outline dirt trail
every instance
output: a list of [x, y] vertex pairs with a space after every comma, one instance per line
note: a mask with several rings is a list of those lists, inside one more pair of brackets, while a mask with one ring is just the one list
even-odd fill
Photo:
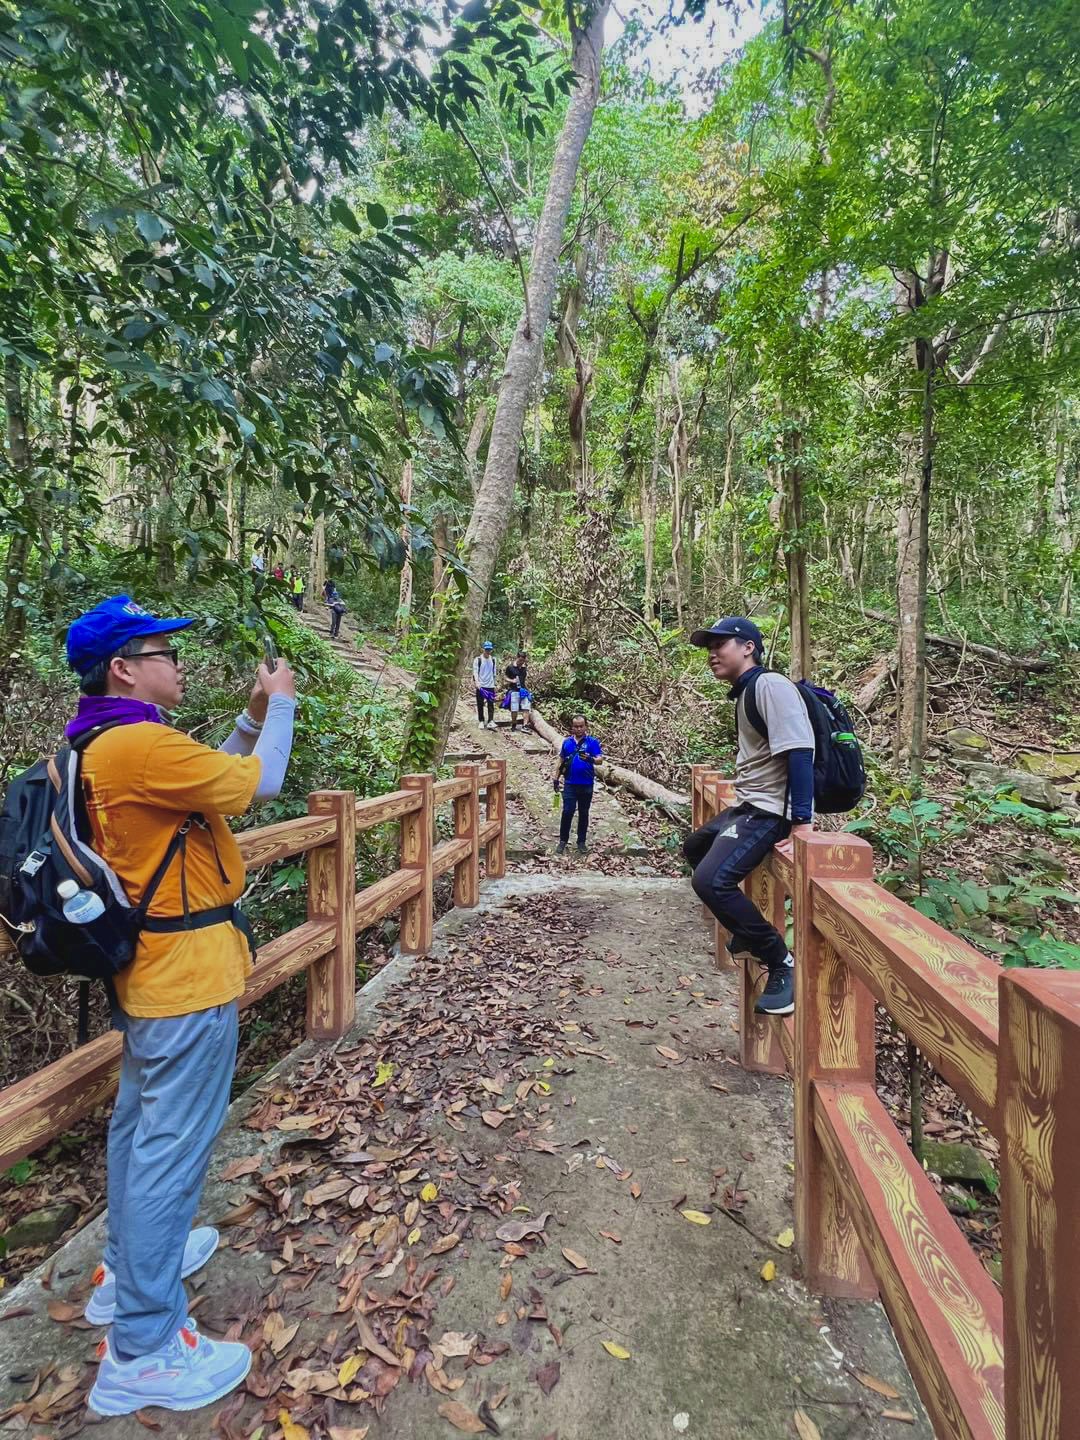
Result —
[[[481, 728], [470, 700], [461, 700], [457, 707], [447, 752], [447, 760], [492, 757], [507, 760], [508, 822], [507, 850], [510, 858], [538, 857], [554, 849], [558, 839], [558, 817], [551, 809], [552, 790], [550, 781], [553, 759], [551, 750], [543, 740], [529, 729], [511, 735], [508, 720], [502, 719], [496, 732]], [[367, 679], [403, 696], [415, 686], [417, 677], [390, 662], [385, 654], [365, 641], [358, 643], [354, 634], [343, 625], [341, 639], [329, 641], [329, 623], [317, 614], [304, 614], [305, 622], [332, 645], [338, 655]], [[601, 855], [625, 855], [645, 858], [649, 853], [611, 789], [597, 782], [590, 819], [590, 847]], [[579, 863], [576, 856], [564, 862], [568, 867]]]

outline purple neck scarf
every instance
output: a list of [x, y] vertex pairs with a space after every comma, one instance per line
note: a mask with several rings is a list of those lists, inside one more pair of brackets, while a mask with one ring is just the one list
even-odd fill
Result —
[[152, 723], [165, 723], [155, 705], [130, 698], [118, 696], [80, 696], [76, 717], [65, 727], [65, 736], [71, 742], [96, 727], [147, 722]]

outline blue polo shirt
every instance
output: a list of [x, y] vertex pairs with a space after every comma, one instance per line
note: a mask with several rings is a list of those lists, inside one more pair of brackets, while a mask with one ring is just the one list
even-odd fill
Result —
[[[566, 780], [570, 785], [594, 785], [594, 765], [578, 756], [578, 743], [572, 736], [563, 741], [560, 754], [564, 761], [569, 759], [568, 767], [566, 771]], [[587, 735], [582, 743], [588, 754], [596, 759], [602, 757], [602, 747], [596, 739]]]

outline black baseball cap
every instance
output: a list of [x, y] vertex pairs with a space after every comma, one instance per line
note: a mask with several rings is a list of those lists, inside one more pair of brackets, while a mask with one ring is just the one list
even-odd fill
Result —
[[725, 638], [735, 638], [753, 642], [757, 654], [764, 654], [764, 637], [759, 628], [747, 618], [738, 616], [730, 616], [718, 620], [712, 627], [694, 631], [690, 637], [690, 643], [696, 646], [706, 648]]

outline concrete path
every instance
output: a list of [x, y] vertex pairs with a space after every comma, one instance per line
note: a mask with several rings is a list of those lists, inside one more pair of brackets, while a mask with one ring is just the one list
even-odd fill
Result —
[[[731, 1440], [932, 1438], [880, 1307], [819, 1303], [804, 1291], [792, 1252], [777, 1241], [791, 1225], [791, 1088], [782, 1080], [748, 1075], [738, 1067], [734, 979], [714, 973], [700, 911], [683, 880], [577, 874], [517, 875], [484, 886], [481, 907], [444, 916], [429, 957], [394, 959], [361, 994], [358, 1028], [335, 1047], [302, 1047], [233, 1108], [205, 1198], [205, 1218], [227, 1225], [224, 1248], [192, 1286], [194, 1311], [206, 1333], [245, 1338], [257, 1351], [247, 1390], [208, 1412], [143, 1417], [167, 1435], [270, 1440], [448, 1440], [459, 1433], [496, 1433], [519, 1440]], [[60, 1439], [81, 1429], [97, 1334], [76, 1319], [102, 1242], [98, 1221], [0, 1303], [0, 1408], [20, 1404], [7, 1425]], [[144, 1428], [136, 1418], [104, 1423], [101, 1440], [137, 1440]], [[882, 1418], [887, 1409], [912, 1414], [912, 1424]]]

